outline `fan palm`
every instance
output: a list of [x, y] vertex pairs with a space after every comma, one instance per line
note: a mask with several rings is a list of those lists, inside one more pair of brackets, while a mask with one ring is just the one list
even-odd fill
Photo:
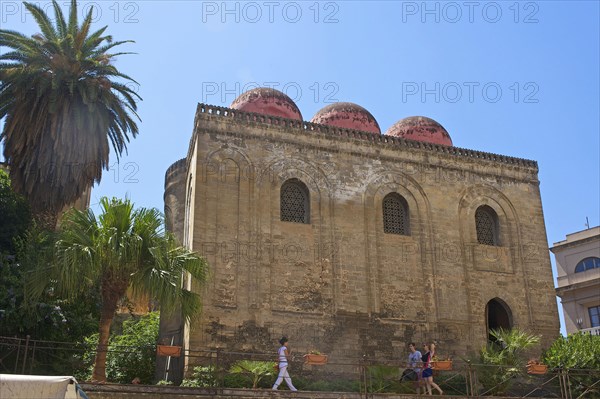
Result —
[[513, 377], [520, 375], [525, 366], [524, 352], [539, 343], [541, 337], [526, 332], [517, 328], [509, 329], [498, 328], [489, 331], [494, 340], [480, 350], [480, 360], [481, 364], [478, 370], [478, 377], [485, 390], [484, 395], [491, 394], [501, 394], [506, 392], [510, 387], [513, 382]]
[[254, 389], [258, 388], [258, 384], [263, 378], [267, 376], [271, 376], [275, 374], [274, 369], [274, 363], [267, 361], [239, 360], [229, 369], [230, 373], [237, 374], [247, 374], [252, 376], [252, 388]]
[[100, 286], [101, 306], [98, 348], [92, 378], [96, 381], [105, 381], [106, 352], [111, 324], [119, 303], [130, 289], [134, 297], [150, 296], [159, 302], [162, 312], [171, 313], [177, 309], [187, 321], [197, 314], [201, 305], [199, 296], [183, 288], [182, 277], [187, 272], [201, 284], [206, 280], [207, 265], [202, 257], [177, 245], [173, 237], [163, 233], [162, 226], [163, 220], [158, 210], [142, 208], [135, 210], [132, 203], [128, 200], [101, 198], [102, 213], [97, 220], [92, 210], [80, 211], [74, 209], [67, 213], [62, 220], [54, 253], [54, 260], [47, 267], [36, 267], [27, 284], [30, 297], [35, 298], [47, 290], [49, 281], [55, 293], [68, 298], [75, 298], [91, 288]]
[[39, 6], [29, 3], [23, 3], [35, 19], [42, 32], [29, 37], [15, 31], [0, 29], [0, 46], [5, 46], [10, 50], [0, 56], [0, 119], [6, 118], [0, 138], [4, 143], [4, 156], [8, 162], [14, 190], [27, 198], [37, 219], [50, 228], [54, 229], [58, 214], [63, 208], [78, 199], [87, 188], [100, 181], [103, 169], [108, 169], [109, 153], [111, 145], [118, 160], [130, 138], [137, 136], [138, 128], [133, 116], [138, 119], [136, 101], [142, 99], [126, 84], [134, 81], [128, 76], [118, 71], [111, 63], [115, 56], [127, 53], [108, 53], [111, 49], [129, 41], [112, 41], [112, 37], [105, 34], [106, 27], [91, 33], [93, 9], [90, 9], [83, 22], [79, 26], [76, 0], [72, 0], [67, 22], [57, 2], [53, 0], [55, 25]]

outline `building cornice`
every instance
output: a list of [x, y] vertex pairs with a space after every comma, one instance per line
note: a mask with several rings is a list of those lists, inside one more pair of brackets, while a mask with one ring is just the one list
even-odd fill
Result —
[[[197, 124], [199, 119], [209, 120], [215, 118], [221, 118], [246, 124], [257, 124], [305, 133], [319, 132], [333, 137], [346, 138], [350, 140], [361, 139], [368, 143], [383, 145], [389, 147], [398, 147], [410, 149], [417, 149], [464, 158], [505, 164], [525, 168], [536, 173], [538, 172], [538, 165], [536, 161], [491, 153], [466, 149], [458, 147], [441, 145], [411, 140], [368, 132], [334, 127], [315, 123], [241, 111], [228, 108], [200, 103], [197, 108], [195, 128], [198, 128]], [[190, 145], [195, 141], [193, 136]]]
[[591, 242], [598, 241], [600, 241], [600, 235], [596, 235], [584, 238], [575, 241], [567, 242], [556, 243], [553, 247], [549, 248], [552, 252], [556, 254], [556, 250], [562, 250], [587, 244]]
[[[557, 296], [561, 297], [566, 294], [572, 293], [572, 292], [587, 288], [600, 287], [600, 278], [595, 278], [583, 281], [556, 288], [555, 289]], [[600, 298], [600, 293], [599, 296]]]

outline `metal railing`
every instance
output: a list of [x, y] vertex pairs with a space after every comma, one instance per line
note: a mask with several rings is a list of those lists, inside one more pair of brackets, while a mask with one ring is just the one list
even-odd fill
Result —
[[[600, 370], [558, 369], [537, 371], [529, 370], [540, 374], [530, 374], [524, 365], [518, 368], [505, 366], [479, 364], [462, 360], [453, 362], [450, 370], [440, 370], [434, 366], [433, 380], [443, 391], [444, 395], [474, 398], [489, 396], [524, 398], [536, 397], [570, 399], [600, 399]], [[423, 393], [427, 385], [421, 380], [413, 381], [407, 372], [408, 364], [391, 359], [371, 358], [367, 357], [338, 359], [330, 357], [326, 364], [315, 365], [307, 364], [302, 354], [295, 354], [290, 361], [290, 374], [296, 388], [305, 391], [359, 392], [362, 397], [369, 398], [379, 393], [414, 394], [418, 387]], [[278, 373], [272, 368], [277, 357], [274, 353], [233, 352], [221, 350], [204, 351], [187, 350], [182, 352], [180, 360], [185, 360], [187, 370], [182, 386], [202, 388], [218, 393], [227, 388], [249, 388], [256, 384], [258, 388], [266, 389], [271, 387]], [[81, 344], [4, 337], [0, 337], [0, 373], [64, 375], [74, 375], [81, 381], [87, 380], [96, 348]], [[108, 349], [108, 356], [119, 356], [123, 364], [115, 366], [113, 361], [110, 367], [122, 367], [118, 371], [121, 376], [133, 375], [134, 371], [129, 361], [144, 351], [155, 359], [156, 347], [123, 347]], [[254, 372], [249, 365], [246, 372], [234, 372], [232, 367], [241, 361], [254, 362], [257, 368]], [[131, 383], [131, 377], [126, 377], [125, 383]], [[145, 381], [146, 385], [157, 380], [152, 376], [153, 381]], [[257, 383], [256, 374], [262, 374]], [[284, 383], [279, 389], [286, 389]]]

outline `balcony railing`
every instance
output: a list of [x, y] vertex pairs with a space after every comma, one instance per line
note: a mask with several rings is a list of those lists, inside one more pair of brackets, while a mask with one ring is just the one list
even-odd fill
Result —
[[578, 330], [581, 332], [587, 334], [595, 335], [599, 335], [600, 337], [600, 325], [599, 327], [595, 327]]

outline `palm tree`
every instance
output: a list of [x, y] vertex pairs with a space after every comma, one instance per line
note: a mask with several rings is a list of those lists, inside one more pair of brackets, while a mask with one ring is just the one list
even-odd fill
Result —
[[29, 3], [23, 3], [39, 25], [41, 33], [28, 37], [18, 32], [0, 29], [0, 45], [11, 50], [0, 56], [0, 119], [6, 117], [0, 140], [4, 142], [4, 156], [10, 165], [10, 174], [14, 190], [27, 198], [37, 219], [47, 227], [54, 229], [59, 212], [80, 197], [85, 190], [101, 180], [102, 168], [107, 170], [111, 145], [118, 160], [130, 139], [138, 134], [138, 128], [132, 116], [138, 119], [136, 101], [142, 99], [126, 84], [135, 81], [115, 68], [111, 63], [114, 57], [125, 53], [108, 53], [112, 48], [131, 41], [112, 41], [112, 37], [104, 34], [107, 26], [90, 34], [93, 11], [91, 7], [82, 24], [78, 25], [76, 0], [72, 0], [67, 22], [58, 4], [54, 0], [55, 25], [39, 6]]
[[538, 344], [540, 340], [539, 336], [524, 331], [517, 328], [509, 329], [498, 328], [489, 331], [494, 340], [481, 349], [479, 355], [480, 364], [477, 371], [479, 381], [482, 385], [485, 391], [483, 395], [495, 395], [505, 393], [511, 386], [515, 377], [523, 373], [525, 365], [524, 353], [530, 348]]
[[264, 377], [271, 376], [275, 374], [274, 367], [276, 363], [268, 361], [240, 360], [233, 364], [230, 369], [229, 372], [233, 374], [244, 374], [251, 375], [253, 387], [252, 385], [253, 390], [254, 389], [258, 388], [258, 384]]
[[130, 289], [134, 297], [148, 296], [158, 301], [162, 312], [171, 313], [179, 310], [187, 321], [199, 312], [201, 303], [198, 295], [183, 288], [182, 277], [187, 272], [200, 284], [205, 283], [207, 267], [205, 260], [198, 255], [176, 245], [175, 239], [162, 229], [163, 219], [158, 210], [142, 208], [135, 210], [130, 200], [109, 199], [105, 197], [100, 200], [102, 213], [97, 220], [92, 210], [80, 211], [74, 209], [67, 213], [62, 220], [54, 253], [54, 260], [48, 267], [35, 267], [27, 284], [30, 298], [36, 298], [50, 288], [57, 294], [72, 299], [95, 287], [100, 287], [101, 311], [99, 326], [99, 339], [92, 379], [101, 382], [106, 381], [105, 367], [108, 342], [111, 324], [119, 303]]

